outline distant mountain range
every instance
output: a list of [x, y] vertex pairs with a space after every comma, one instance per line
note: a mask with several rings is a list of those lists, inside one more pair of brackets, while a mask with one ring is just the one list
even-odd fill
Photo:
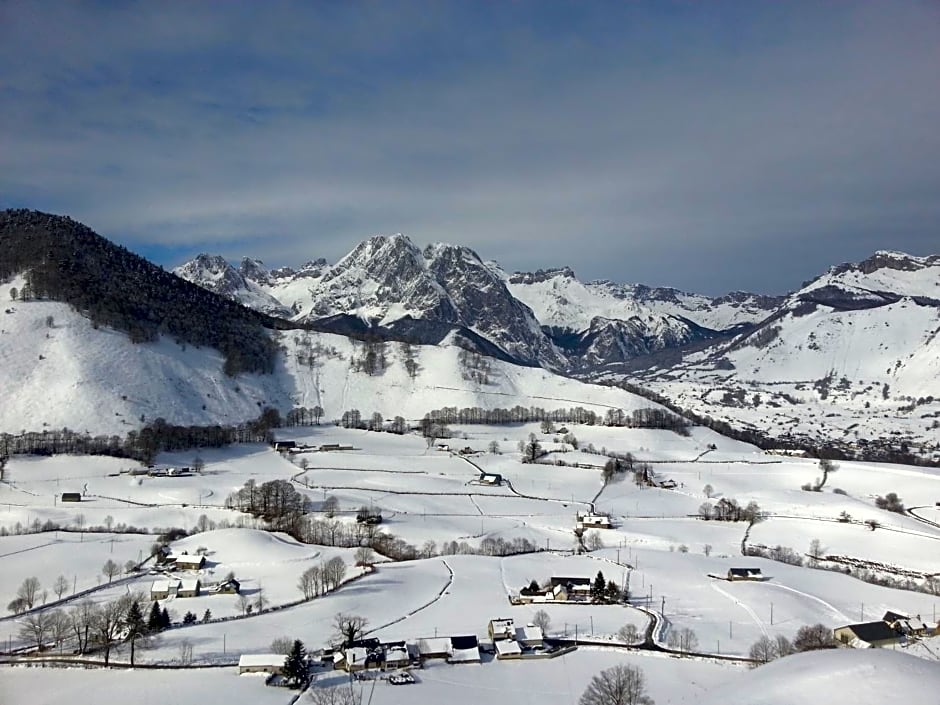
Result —
[[[861, 447], [870, 442], [900, 453], [940, 458], [940, 256], [918, 257], [884, 250], [859, 263], [837, 265], [784, 298], [737, 292], [714, 298], [669, 289], [605, 281], [581, 282], [570, 268], [510, 273], [464, 246], [440, 244], [419, 248], [404, 235], [369, 238], [333, 265], [319, 258], [295, 268], [267, 269], [260, 260], [247, 258], [235, 265], [218, 256], [201, 255], [168, 273], [67, 218], [23, 210], [0, 212], [0, 280], [13, 283], [18, 299], [63, 301], [96, 327], [123, 331], [134, 343], [183, 346], [170, 356], [149, 361], [144, 373], [126, 353], [115, 370], [98, 347], [99, 335], [86, 332], [55, 354], [64, 366], [54, 384], [66, 383], [75, 395], [90, 381], [68, 377], [87, 363], [85, 346], [96, 347], [93, 376], [111, 375], [115, 391], [137, 374], [173, 374], [180, 396], [187, 384], [180, 360], [207, 346], [220, 354], [219, 372], [231, 379], [250, 372], [255, 382], [210, 381], [213, 362], [204, 356], [186, 363], [206, 379], [185, 392], [188, 424], [200, 417], [200, 405], [209, 423], [234, 406], [248, 413], [235, 388], [251, 389], [255, 407], [271, 403], [283, 408], [315, 397], [328, 414], [343, 413], [335, 404], [371, 407], [351, 390], [370, 388], [370, 399], [383, 397], [372, 382], [364, 387], [354, 380], [360, 372], [374, 378], [389, 344], [405, 346], [388, 358], [408, 367], [406, 388], [431, 372], [415, 360], [414, 345], [466, 351], [446, 367], [462, 370], [457, 379], [435, 377], [433, 388], [474, 389], [489, 395], [491, 361], [544, 369], [549, 387], [559, 386], [557, 374], [610, 385], [634, 384], [695, 415], [790, 443]], [[16, 373], [6, 381], [10, 390], [46, 378], [26, 345], [0, 334], [0, 353]], [[339, 401], [326, 398], [318, 361], [346, 359], [350, 369]], [[159, 404], [122, 403], [124, 424], [133, 416], [174, 415], [165, 389], [159, 389]], [[23, 421], [4, 421], [3, 428], [33, 428], [39, 423], [57, 423], [23, 407]], [[512, 406], [512, 386], [500, 386], [501, 405]], [[60, 338], [52, 325], [33, 345]], [[11, 316], [40, 308], [19, 305]], [[216, 401], [197, 403], [200, 394]], [[278, 383], [262, 380], [273, 373]]]
[[403, 320], [433, 322], [469, 330], [494, 344], [517, 362], [568, 372], [589, 370], [612, 363], [630, 362], [657, 352], [725, 338], [751, 328], [781, 304], [783, 298], [737, 293], [714, 299], [669, 289], [621, 285], [605, 281], [581, 283], [570, 269], [508, 274], [494, 262], [485, 262], [470, 248], [444, 244], [429, 245], [422, 251], [402, 234], [365, 240], [333, 266], [320, 259], [297, 268], [266, 269], [258, 259], [244, 258], [237, 267], [220, 257], [202, 254], [173, 271], [180, 277], [263, 312], [288, 317], [297, 323], [339, 326], [343, 319], [353, 318], [369, 330], [393, 328]]

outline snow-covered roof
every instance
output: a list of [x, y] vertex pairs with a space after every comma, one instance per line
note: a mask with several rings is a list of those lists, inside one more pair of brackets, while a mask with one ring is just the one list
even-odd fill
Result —
[[170, 592], [178, 589], [180, 585], [181, 581], [177, 579], [170, 580], [158, 580], [154, 581], [151, 587], [151, 592]]
[[199, 555], [183, 554], [171, 556], [177, 566], [186, 565], [201, 566], [204, 562], [204, 557]]
[[347, 664], [365, 664], [368, 656], [368, 651], [363, 647], [352, 647], [345, 650], [345, 659]]
[[259, 654], [242, 654], [239, 659], [239, 667], [265, 667], [267, 666], [280, 668], [284, 666], [286, 656], [282, 654], [264, 653]]
[[514, 627], [514, 622], [512, 618], [498, 618], [494, 619], [491, 619], [489, 624], [491, 632], [494, 634], [503, 633], [510, 635]]
[[536, 625], [529, 624], [529, 625], [517, 627], [515, 631], [516, 640], [522, 642], [542, 641], [544, 637], [542, 629]]
[[472, 648], [464, 649], [454, 649], [448, 659], [451, 662], [463, 663], [478, 662], [481, 660], [479, 649], [477, 646]]
[[178, 589], [181, 591], [194, 591], [198, 589], [200, 585], [200, 581], [195, 578], [183, 578], [178, 581]]
[[430, 637], [416, 640], [419, 652], [422, 656], [429, 654], [449, 653], [451, 649], [450, 640], [448, 637]]
[[514, 640], [500, 640], [495, 642], [496, 651], [498, 656], [515, 655], [521, 654], [521, 646]]
[[407, 648], [403, 646], [394, 646], [386, 649], [385, 655], [386, 661], [405, 661], [410, 660], [410, 657]]

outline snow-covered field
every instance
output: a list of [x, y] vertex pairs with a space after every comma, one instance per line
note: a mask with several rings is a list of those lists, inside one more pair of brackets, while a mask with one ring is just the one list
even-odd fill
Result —
[[[805, 555], [816, 538], [827, 552], [927, 573], [935, 572], [940, 538], [933, 498], [940, 495], [940, 474], [923, 468], [843, 462], [820, 493], [799, 490], [820, 473], [812, 460], [772, 456], [700, 428], [686, 438], [667, 431], [569, 425], [583, 451], [553, 452], [547, 459], [605, 462], [605, 456], [583, 452], [587, 444], [650, 461], [657, 478], [675, 480], [675, 490], [636, 486], [629, 477], [604, 486], [599, 468], [521, 463], [517, 443], [534, 433], [546, 448], [562, 448], [536, 424], [502, 426], [455, 426], [450, 446], [482, 451], [466, 457], [431, 447], [420, 436], [355, 431], [329, 426], [282, 429], [278, 436], [318, 446], [337, 442], [352, 450], [279, 455], [266, 446], [246, 445], [200, 452], [206, 468], [190, 477], [130, 477], [128, 461], [91, 457], [12, 458], [0, 488], [0, 526], [9, 532], [51, 519], [71, 531], [0, 536], [0, 603], [11, 601], [24, 577], [35, 576], [49, 591], [60, 573], [79, 589], [95, 588], [89, 598], [101, 602], [135, 590], [147, 594], [156, 576], [138, 574], [109, 587], [100, 566], [111, 557], [120, 565], [147, 555], [157, 533], [174, 526], [206, 529], [173, 543], [174, 552], [204, 550], [208, 565], [196, 575], [209, 584], [234, 571], [251, 599], [261, 588], [270, 607], [300, 601], [299, 576], [307, 567], [340, 555], [347, 566], [347, 578], [357, 575], [353, 549], [302, 544], [284, 535], [261, 532], [255, 519], [225, 507], [225, 498], [247, 481], [288, 480], [310, 498], [318, 519], [325, 497], [339, 501], [334, 521], [352, 524], [362, 504], [383, 512], [381, 530], [402, 538], [429, 557], [401, 563], [379, 563], [375, 571], [314, 600], [257, 615], [170, 629], [137, 652], [139, 663], [177, 664], [183, 642], [191, 646], [195, 664], [231, 664], [239, 653], [266, 652], [275, 637], [300, 638], [313, 650], [331, 642], [333, 617], [340, 611], [366, 617], [369, 633], [387, 640], [484, 633], [489, 619], [507, 616], [524, 625], [540, 607], [550, 615], [549, 635], [617, 644], [616, 632], [630, 623], [642, 634], [650, 623], [645, 609], [663, 615], [655, 640], [666, 644], [671, 630], [693, 629], [702, 653], [744, 656], [761, 635], [792, 637], [800, 626], [820, 622], [830, 627], [877, 618], [890, 609], [934, 620], [940, 597], [868, 584], [842, 574], [740, 555], [746, 524], [696, 519], [701, 504], [727, 498], [758, 503], [768, 518], [752, 527], [748, 544], [783, 545]], [[437, 699], [456, 688], [468, 702], [489, 692], [526, 693], [533, 699], [572, 703], [597, 669], [625, 661], [642, 667], [657, 703], [695, 702], [743, 678], [743, 666], [586, 646], [561, 659], [458, 667], [437, 663], [419, 673], [419, 685], [401, 689], [379, 683], [374, 702]], [[512, 605], [509, 598], [533, 580], [541, 583], [554, 576], [594, 577], [601, 570], [607, 579], [629, 587], [635, 607], [567, 604]], [[445, 541], [478, 547], [485, 538], [522, 538], [551, 551], [512, 556], [438, 555]], [[575, 556], [574, 513], [592, 506], [613, 516], [616, 528], [599, 532], [602, 548]], [[214, 668], [206, 677], [233, 700], [287, 700], [287, 692], [267, 688], [255, 699], [259, 681]], [[208, 607], [215, 618], [242, 614], [233, 595], [204, 595], [164, 601], [177, 621], [187, 610], [201, 616]], [[22, 703], [40, 671], [0, 669], [0, 686]], [[878, 510], [874, 497], [894, 491], [924, 519]], [[711, 577], [741, 566], [761, 568], [764, 582], [732, 583]], [[15, 647], [25, 645], [17, 618], [0, 619], [0, 641]], [[90, 672], [95, 679], [115, 678], [115, 688], [133, 688], [133, 674]], [[161, 455], [160, 464], [191, 465], [193, 452]], [[502, 475], [507, 482], [494, 488], [476, 482], [481, 470]], [[87, 491], [81, 503], [59, 503], [61, 491]], [[90, 674], [83, 671], [53, 672], [63, 685]], [[113, 533], [121, 523], [143, 528], [148, 534]], [[111, 657], [122, 663], [130, 656], [123, 645]], [[110, 533], [90, 533], [88, 526], [111, 526]], [[931, 649], [921, 649], [919, 663], [929, 664]], [[881, 524], [874, 532], [862, 522], [870, 518]], [[495, 439], [501, 452], [484, 452]], [[168, 672], [167, 679], [186, 677], [186, 673]]]

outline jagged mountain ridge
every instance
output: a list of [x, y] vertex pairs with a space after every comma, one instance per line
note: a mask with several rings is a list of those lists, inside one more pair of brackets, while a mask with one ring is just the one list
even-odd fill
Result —
[[[275, 273], [264, 271], [257, 260], [243, 260], [252, 264], [237, 271], [229, 265], [228, 280], [238, 274], [247, 284], [227, 287], [224, 294], [248, 306], [257, 306], [256, 288], [279, 302], [296, 323], [313, 324], [341, 316], [358, 318], [376, 328], [386, 328], [403, 319], [422, 320], [465, 328], [492, 342], [517, 361], [557, 369], [565, 367], [564, 360], [527, 307], [512, 296], [501, 279], [469, 248], [444, 244], [430, 245], [422, 251], [405, 236], [399, 234], [387, 237], [377, 236], [362, 242], [332, 267], [321, 261], [298, 270], [282, 269]], [[173, 271], [178, 275], [202, 286], [214, 287], [221, 277], [214, 275], [208, 276], [198, 262], [217, 259], [202, 255]]]
[[[752, 325], [767, 315], [778, 298], [735, 293], [716, 299], [660, 288], [602, 282], [580, 283], [569, 268], [509, 275], [493, 262], [485, 262], [470, 248], [444, 244], [429, 245], [422, 251], [403, 235], [377, 236], [362, 242], [333, 266], [320, 259], [297, 270], [288, 267], [268, 272], [259, 260], [244, 259], [237, 271], [231, 264], [225, 277], [206, 270], [200, 263], [225, 261], [205, 254], [174, 270], [180, 276], [259, 309], [258, 290], [280, 303], [295, 321], [309, 324], [329, 322], [344, 316], [358, 318], [379, 329], [405, 319], [433, 321], [467, 328], [502, 349], [512, 359], [557, 370], [579, 371], [726, 337]], [[235, 282], [221, 289], [219, 282]]]

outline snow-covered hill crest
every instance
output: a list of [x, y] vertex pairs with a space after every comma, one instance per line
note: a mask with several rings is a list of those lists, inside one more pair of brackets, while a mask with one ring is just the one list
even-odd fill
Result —
[[[418, 346], [399, 343], [364, 343], [337, 335], [300, 331], [271, 332], [281, 347], [273, 374], [224, 375], [222, 355], [214, 349], [189, 345], [164, 337], [153, 343], [132, 343], [125, 334], [97, 326], [62, 302], [31, 301], [6, 304], [0, 325], [0, 390], [16, 390], [0, 403], [0, 434], [67, 428], [96, 435], [124, 435], [158, 418], [177, 425], [237, 424], [257, 417], [261, 408], [272, 405], [284, 414], [296, 406], [323, 408], [325, 420], [338, 418], [347, 410], [358, 409], [364, 418], [376, 411], [388, 418], [420, 419], [427, 412], [447, 406], [493, 408], [519, 405], [564, 408], [581, 405], [601, 415], [611, 406], [630, 410], [651, 404], [622, 390], [585, 384], [533, 367], [521, 367], [471, 353], [446, 342], [439, 346]], [[7, 283], [22, 287], [21, 278]]]

